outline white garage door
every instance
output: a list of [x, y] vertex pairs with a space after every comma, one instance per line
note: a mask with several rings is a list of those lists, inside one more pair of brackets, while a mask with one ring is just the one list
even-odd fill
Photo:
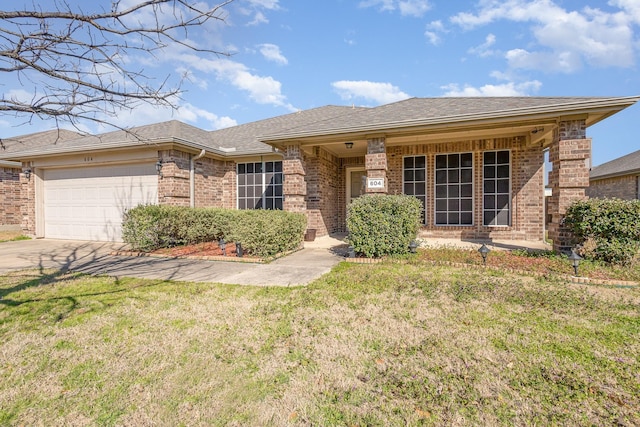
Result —
[[126, 209], [142, 204], [157, 204], [157, 185], [158, 179], [154, 163], [142, 164], [118, 165], [49, 170], [44, 170], [44, 211], [45, 237], [51, 238], [108, 241], [122, 241], [121, 225], [123, 213]]

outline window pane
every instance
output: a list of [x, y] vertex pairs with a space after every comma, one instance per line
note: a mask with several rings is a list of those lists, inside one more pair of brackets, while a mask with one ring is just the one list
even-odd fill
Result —
[[251, 174], [254, 173], [254, 163], [248, 163], [246, 166], [246, 172]]
[[472, 153], [465, 153], [460, 155], [460, 166], [469, 168], [473, 166], [473, 157]]
[[404, 173], [404, 181], [407, 182], [413, 182], [414, 180], [414, 171], [412, 170], [405, 170]]
[[498, 195], [497, 197], [497, 201], [496, 208], [499, 209], [504, 209], [509, 207], [509, 196], [507, 195]]
[[495, 193], [495, 181], [491, 180], [485, 180], [484, 183], [484, 193]]
[[275, 203], [274, 205], [275, 209], [280, 210], [284, 209], [283, 208], [283, 199], [281, 198], [277, 198], [276, 200], [275, 198]]
[[509, 164], [510, 162], [510, 152], [508, 151], [499, 151], [497, 154], [497, 163], [502, 164]]
[[471, 183], [473, 179], [472, 169], [462, 169], [460, 172], [460, 181], [463, 183]]
[[489, 209], [493, 209], [492, 210], [496, 208], [496, 197], [493, 195], [485, 195], [484, 198], [484, 208], [485, 210]]
[[268, 209], [273, 209], [274, 207], [274, 200], [271, 198], [267, 198], [265, 201], [265, 208]]
[[279, 185], [278, 186], [274, 186], [274, 196], [278, 197], [282, 197], [283, 193], [283, 187]]
[[238, 187], [238, 197], [245, 197], [246, 195], [246, 187]]
[[439, 198], [446, 198], [447, 196], [447, 186], [445, 185], [437, 185], [436, 188], [436, 197]]
[[448, 197], [459, 197], [459, 186], [457, 185], [449, 185], [448, 188]]
[[445, 169], [447, 166], [447, 156], [445, 155], [436, 155], [436, 168], [439, 169]]
[[267, 162], [265, 165], [267, 173], [275, 171], [274, 170], [274, 166], [273, 162]]
[[465, 184], [460, 186], [461, 191], [460, 192], [460, 196], [463, 197], [473, 197], [473, 188], [471, 184]]
[[463, 211], [467, 211], [472, 212], [473, 210], [473, 200], [471, 199], [461, 199], [460, 206], [460, 210]]
[[415, 159], [415, 168], [422, 169], [426, 168], [426, 156], [416, 156]]
[[419, 183], [417, 183], [415, 184], [414, 195], [425, 195], [426, 193], [426, 184], [423, 182]]
[[254, 172], [257, 173], [263, 173], [263, 167], [262, 163], [255, 163], [254, 166]]
[[425, 170], [423, 169], [419, 169], [415, 171], [415, 180], [418, 181], [424, 182], [425, 180]]
[[493, 222], [495, 218], [496, 214], [495, 211], [491, 210], [485, 210], [484, 213], [484, 225], [495, 225]]
[[447, 214], [445, 213], [436, 213], [436, 224], [441, 225], [446, 225], [447, 223]]
[[238, 185], [243, 186], [241, 185], [245, 185], [246, 179], [246, 175], [239, 175], [238, 178]]
[[499, 179], [501, 180], [497, 180], [497, 192], [500, 193], [508, 193], [509, 191], [509, 179]]
[[272, 197], [274, 194], [274, 187], [272, 186], [268, 186], [265, 192], [265, 195], [268, 197]]
[[484, 166], [484, 178], [495, 178], [495, 167], [493, 166]]
[[245, 174], [246, 172], [246, 165], [244, 164], [238, 164], [238, 174]]
[[274, 166], [275, 172], [281, 172], [283, 171], [282, 166], [282, 162], [280, 161], [276, 162], [274, 162]]
[[458, 168], [460, 164], [459, 165], [459, 160], [460, 158], [458, 154], [450, 154], [452, 155], [448, 155], [448, 160], [447, 164], [448, 168]]
[[238, 202], [238, 208], [241, 209], [246, 209], [246, 200], [244, 199], [239, 199]]
[[509, 210], [505, 209], [503, 209], [498, 212], [496, 220], [496, 225], [505, 225], [505, 226], [509, 225]]
[[496, 163], [496, 153], [494, 152], [485, 152], [484, 155], [484, 164], [488, 164], [487, 165]]
[[447, 182], [447, 172], [444, 170], [440, 170], [442, 171], [436, 171], [436, 183], [439, 184], [443, 184]]
[[473, 224], [473, 214], [470, 212], [464, 212], [460, 214], [460, 224], [463, 225], [469, 225]]
[[507, 165], [497, 166], [497, 177], [500, 178], [509, 178], [509, 166]]
[[448, 183], [458, 183], [459, 181], [459, 170], [455, 169], [457, 170], [449, 170], [447, 174], [448, 178]]
[[404, 192], [402, 192], [406, 195], [414, 195], [414, 184], [412, 183], [405, 183], [404, 186]]
[[262, 199], [260, 198], [256, 199], [254, 199], [255, 203], [255, 209], [262, 209], [263, 205], [262, 203]]
[[281, 185], [283, 182], [283, 174], [281, 173], [276, 173], [274, 176], [274, 184]]
[[457, 212], [453, 213], [449, 213], [448, 216], [448, 224], [452, 225], [456, 225], [460, 223], [459, 218], [459, 213]]
[[440, 200], [436, 200], [436, 211], [446, 211], [447, 209], [447, 200], [445, 199], [438, 199]]
[[405, 169], [410, 168], [414, 168], [414, 157], [405, 157], [404, 160], [404, 167]]
[[459, 199], [449, 199], [448, 202], [448, 210], [451, 211], [459, 211], [460, 204]]

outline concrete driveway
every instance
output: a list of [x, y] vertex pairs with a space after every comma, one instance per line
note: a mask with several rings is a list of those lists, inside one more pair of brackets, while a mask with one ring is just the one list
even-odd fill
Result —
[[294, 286], [305, 285], [331, 270], [342, 259], [327, 248], [317, 245], [302, 250], [268, 264], [261, 264], [161, 258], [111, 256], [111, 251], [123, 248], [121, 243], [92, 242], [64, 240], [38, 239], [0, 243], [0, 274], [14, 270], [55, 268], [93, 274], [120, 277], [133, 277], [154, 279], [264, 286]]

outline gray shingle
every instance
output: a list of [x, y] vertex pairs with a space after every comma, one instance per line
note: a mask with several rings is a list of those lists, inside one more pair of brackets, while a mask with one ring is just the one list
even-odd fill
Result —
[[600, 179], [612, 176], [618, 176], [636, 173], [640, 173], [640, 150], [639, 150], [592, 168], [590, 175], [590, 179]]

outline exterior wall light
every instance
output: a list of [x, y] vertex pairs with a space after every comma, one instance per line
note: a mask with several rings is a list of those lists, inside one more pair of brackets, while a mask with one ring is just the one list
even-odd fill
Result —
[[481, 247], [478, 250], [478, 251], [481, 255], [483, 260], [483, 265], [486, 265], [486, 261], [487, 257], [491, 250], [483, 243]]
[[158, 160], [155, 165], [156, 170], [157, 174], [161, 177], [163, 177], [162, 172], [163, 165], [162, 160]]
[[222, 252], [222, 255], [225, 256], [226, 256], [226, 243], [224, 239], [225, 238], [221, 238], [218, 243], [219, 246]]
[[583, 258], [581, 257], [572, 249], [570, 254], [568, 258], [571, 262], [573, 267], [575, 276], [578, 277], [579, 275], [578, 270], [580, 262]]
[[350, 150], [351, 149], [353, 148], [354, 143], [350, 141], [351, 142], [346, 142], [345, 145], [346, 149]]
[[409, 245], [409, 247], [410, 253], [414, 253], [414, 255], [417, 251], [417, 247], [419, 246], [417, 241], [415, 240], [413, 240]]
[[31, 180], [30, 179], [32, 172], [31, 168], [28, 168], [24, 170], [25, 178], [26, 176], [27, 180]]

